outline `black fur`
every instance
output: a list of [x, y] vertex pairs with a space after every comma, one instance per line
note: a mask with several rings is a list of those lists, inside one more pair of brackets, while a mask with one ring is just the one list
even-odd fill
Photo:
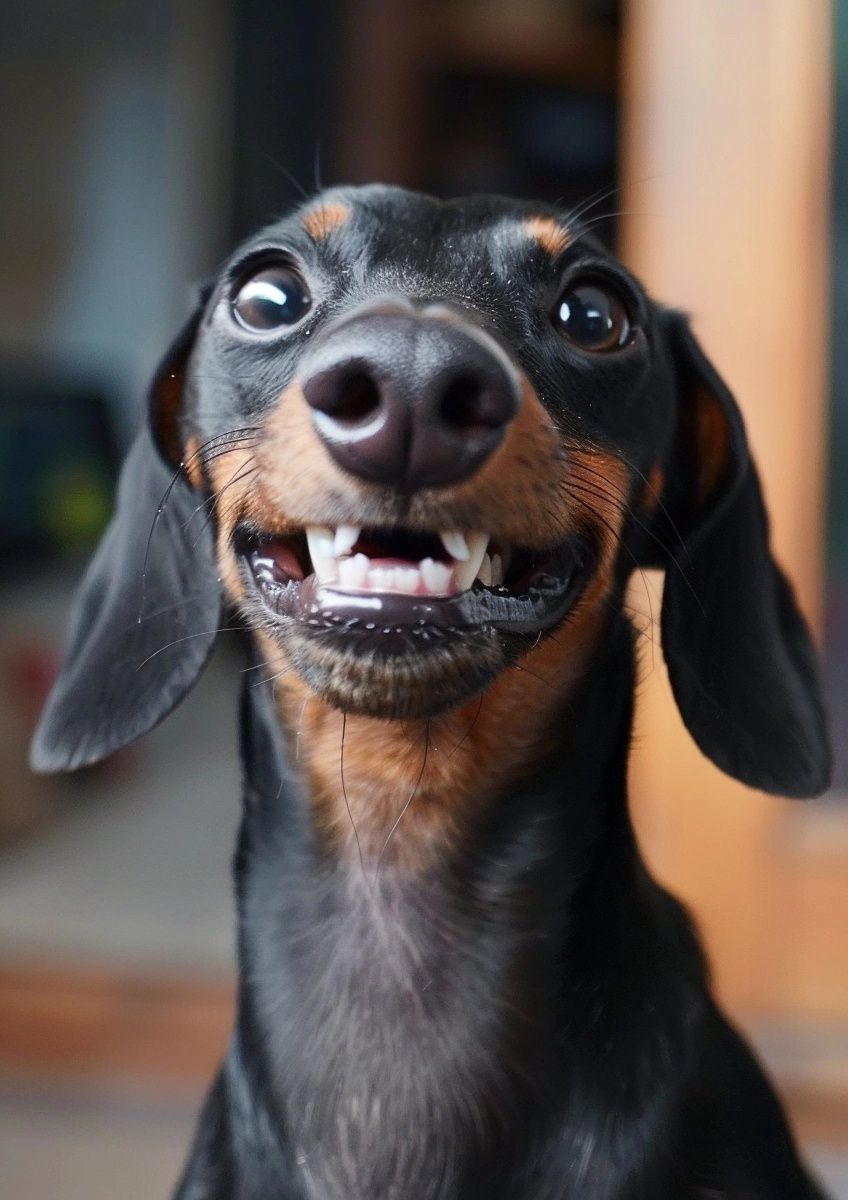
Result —
[[[434, 870], [412, 877], [387, 862], [374, 885], [333, 858], [312, 825], [308, 796], [265, 689], [246, 691], [241, 721], [246, 804], [235, 867], [239, 919], [240, 1009], [231, 1049], [205, 1108], [178, 1200], [640, 1200], [734, 1197], [738, 1200], [800, 1200], [821, 1195], [800, 1165], [780, 1107], [756, 1062], [710, 1000], [702, 956], [684, 911], [646, 874], [626, 811], [626, 770], [632, 718], [634, 655], [631, 628], [619, 611], [586, 678], [561, 715], [562, 740], [547, 760], [534, 763]], [[639, 478], [661, 462], [668, 483], [654, 523], [635, 519], [626, 531], [615, 598], [635, 560], [668, 567], [662, 621], [663, 645], [681, 715], [704, 753], [735, 777], [776, 793], [810, 795], [827, 785], [829, 756], [811, 644], [787, 583], [770, 556], [765, 514], [737, 408], [678, 315], [656, 307], [592, 240], [577, 237], [558, 263], [516, 244], [512, 227], [544, 207], [494, 199], [440, 203], [388, 188], [332, 193], [355, 213], [317, 264], [294, 217], [270, 228], [235, 258], [157, 378], [168, 379], [195, 337], [184, 417], [206, 439], [262, 419], [324, 321], [387, 288], [469, 307], [509, 350], [563, 430], [614, 451]], [[163, 505], [173, 470], [144, 431], [125, 466], [116, 516], [81, 588], [68, 658], [37, 735], [32, 758], [41, 770], [70, 769], [104, 756], [162, 719], [196, 679], [209, 652], [221, 605], [211, 530], [194, 530], [191, 518], [201, 500], [180, 474]], [[320, 301], [314, 318], [284, 343], [253, 344], [227, 335], [218, 314], [246, 252], [280, 242], [308, 258]], [[628, 352], [590, 365], [565, 349], [546, 317], [563, 275], [575, 265], [618, 273], [637, 307], [638, 337]], [[693, 481], [700, 449], [691, 433], [699, 388], [725, 413], [728, 456], [708, 497], [699, 497]], [[157, 390], [153, 403], [157, 432], [163, 419]]]

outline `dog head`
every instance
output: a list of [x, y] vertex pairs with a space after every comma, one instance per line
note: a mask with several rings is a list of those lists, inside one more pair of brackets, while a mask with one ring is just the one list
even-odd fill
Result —
[[500, 685], [534, 648], [548, 643], [554, 667], [579, 676], [603, 636], [634, 566], [664, 566], [663, 647], [680, 713], [698, 744], [723, 770], [752, 785], [783, 794], [812, 794], [827, 786], [829, 755], [811, 644], [788, 584], [772, 559], [760, 489], [735, 401], [699, 349], [682, 315], [658, 306], [610, 254], [556, 208], [491, 197], [447, 202], [377, 186], [328, 192], [242, 246], [208, 290], [153, 381], [149, 418], [124, 467], [115, 516], [83, 582], [65, 664], [36, 736], [32, 759], [41, 770], [67, 769], [97, 760], [154, 726], [181, 699], [204, 667], [226, 604], [324, 700], [342, 710], [390, 719], [431, 716]]

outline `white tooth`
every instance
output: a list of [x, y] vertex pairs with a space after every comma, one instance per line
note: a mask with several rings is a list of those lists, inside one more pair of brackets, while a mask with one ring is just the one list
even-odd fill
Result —
[[338, 560], [338, 569], [341, 584], [346, 588], [358, 589], [366, 586], [369, 567], [369, 559], [363, 554], [358, 554], [352, 557]]
[[439, 535], [444, 546], [452, 558], [465, 562], [469, 559], [469, 549], [464, 535], [461, 531], [440, 531]]
[[368, 571], [367, 578], [367, 584], [370, 590], [384, 592], [393, 590], [394, 580], [394, 572], [393, 568], [372, 568]]
[[503, 584], [504, 576], [503, 561], [501, 555], [496, 554], [492, 556], [491, 574], [492, 576], [491, 586], [499, 586]]
[[345, 554], [351, 550], [359, 538], [361, 531], [361, 527], [357, 527], [346, 525], [340, 525], [336, 530], [334, 541], [334, 552], [337, 557]]
[[416, 568], [401, 568], [395, 568], [395, 585], [397, 590], [405, 594], [415, 595], [419, 590], [421, 581], [420, 571]]
[[305, 531], [311, 555], [313, 549], [322, 557], [329, 557], [333, 555], [334, 533], [330, 528], [319, 526], [308, 526]]
[[306, 536], [310, 555], [315, 573], [320, 581], [326, 583], [335, 581], [337, 572], [333, 546], [334, 535], [328, 527], [306, 527]]
[[477, 577], [485, 586], [492, 586], [493, 578], [493, 566], [491, 557], [487, 553], [484, 554], [481, 566], [478, 571]]
[[468, 543], [469, 557], [467, 561], [455, 565], [455, 575], [457, 588], [461, 591], [470, 589], [478, 573], [488, 546], [489, 534], [476, 532], [468, 535], [467, 539]]
[[419, 563], [419, 567], [421, 578], [425, 591], [430, 594], [450, 594], [453, 572], [447, 565], [435, 561], [431, 558], [426, 558]]

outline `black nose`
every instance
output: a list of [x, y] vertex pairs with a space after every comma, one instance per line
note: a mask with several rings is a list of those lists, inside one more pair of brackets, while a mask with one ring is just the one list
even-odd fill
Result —
[[456, 483], [469, 477], [495, 449], [518, 410], [520, 394], [518, 376], [506, 355], [487, 334], [447, 319], [411, 313], [381, 313], [351, 318], [329, 335], [307, 367], [303, 388], [317, 430], [332, 457], [343, 468], [363, 478], [407, 491]]

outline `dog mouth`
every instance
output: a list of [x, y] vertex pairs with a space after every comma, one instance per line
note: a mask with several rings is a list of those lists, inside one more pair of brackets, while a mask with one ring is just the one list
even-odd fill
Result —
[[487, 628], [515, 634], [538, 634], [560, 622], [577, 600], [590, 573], [595, 556], [589, 539], [576, 534], [549, 548], [535, 549], [509, 544], [486, 532], [454, 530], [425, 531], [397, 527], [307, 526], [301, 532], [281, 536], [240, 525], [234, 542], [255, 595], [274, 618], [298, 622], [315, 632], [328, 628], [341, 629], [352, 635], [381, 633], [385, 651], [410, 646], [410, 633], [425, 641], [433, 635]]

